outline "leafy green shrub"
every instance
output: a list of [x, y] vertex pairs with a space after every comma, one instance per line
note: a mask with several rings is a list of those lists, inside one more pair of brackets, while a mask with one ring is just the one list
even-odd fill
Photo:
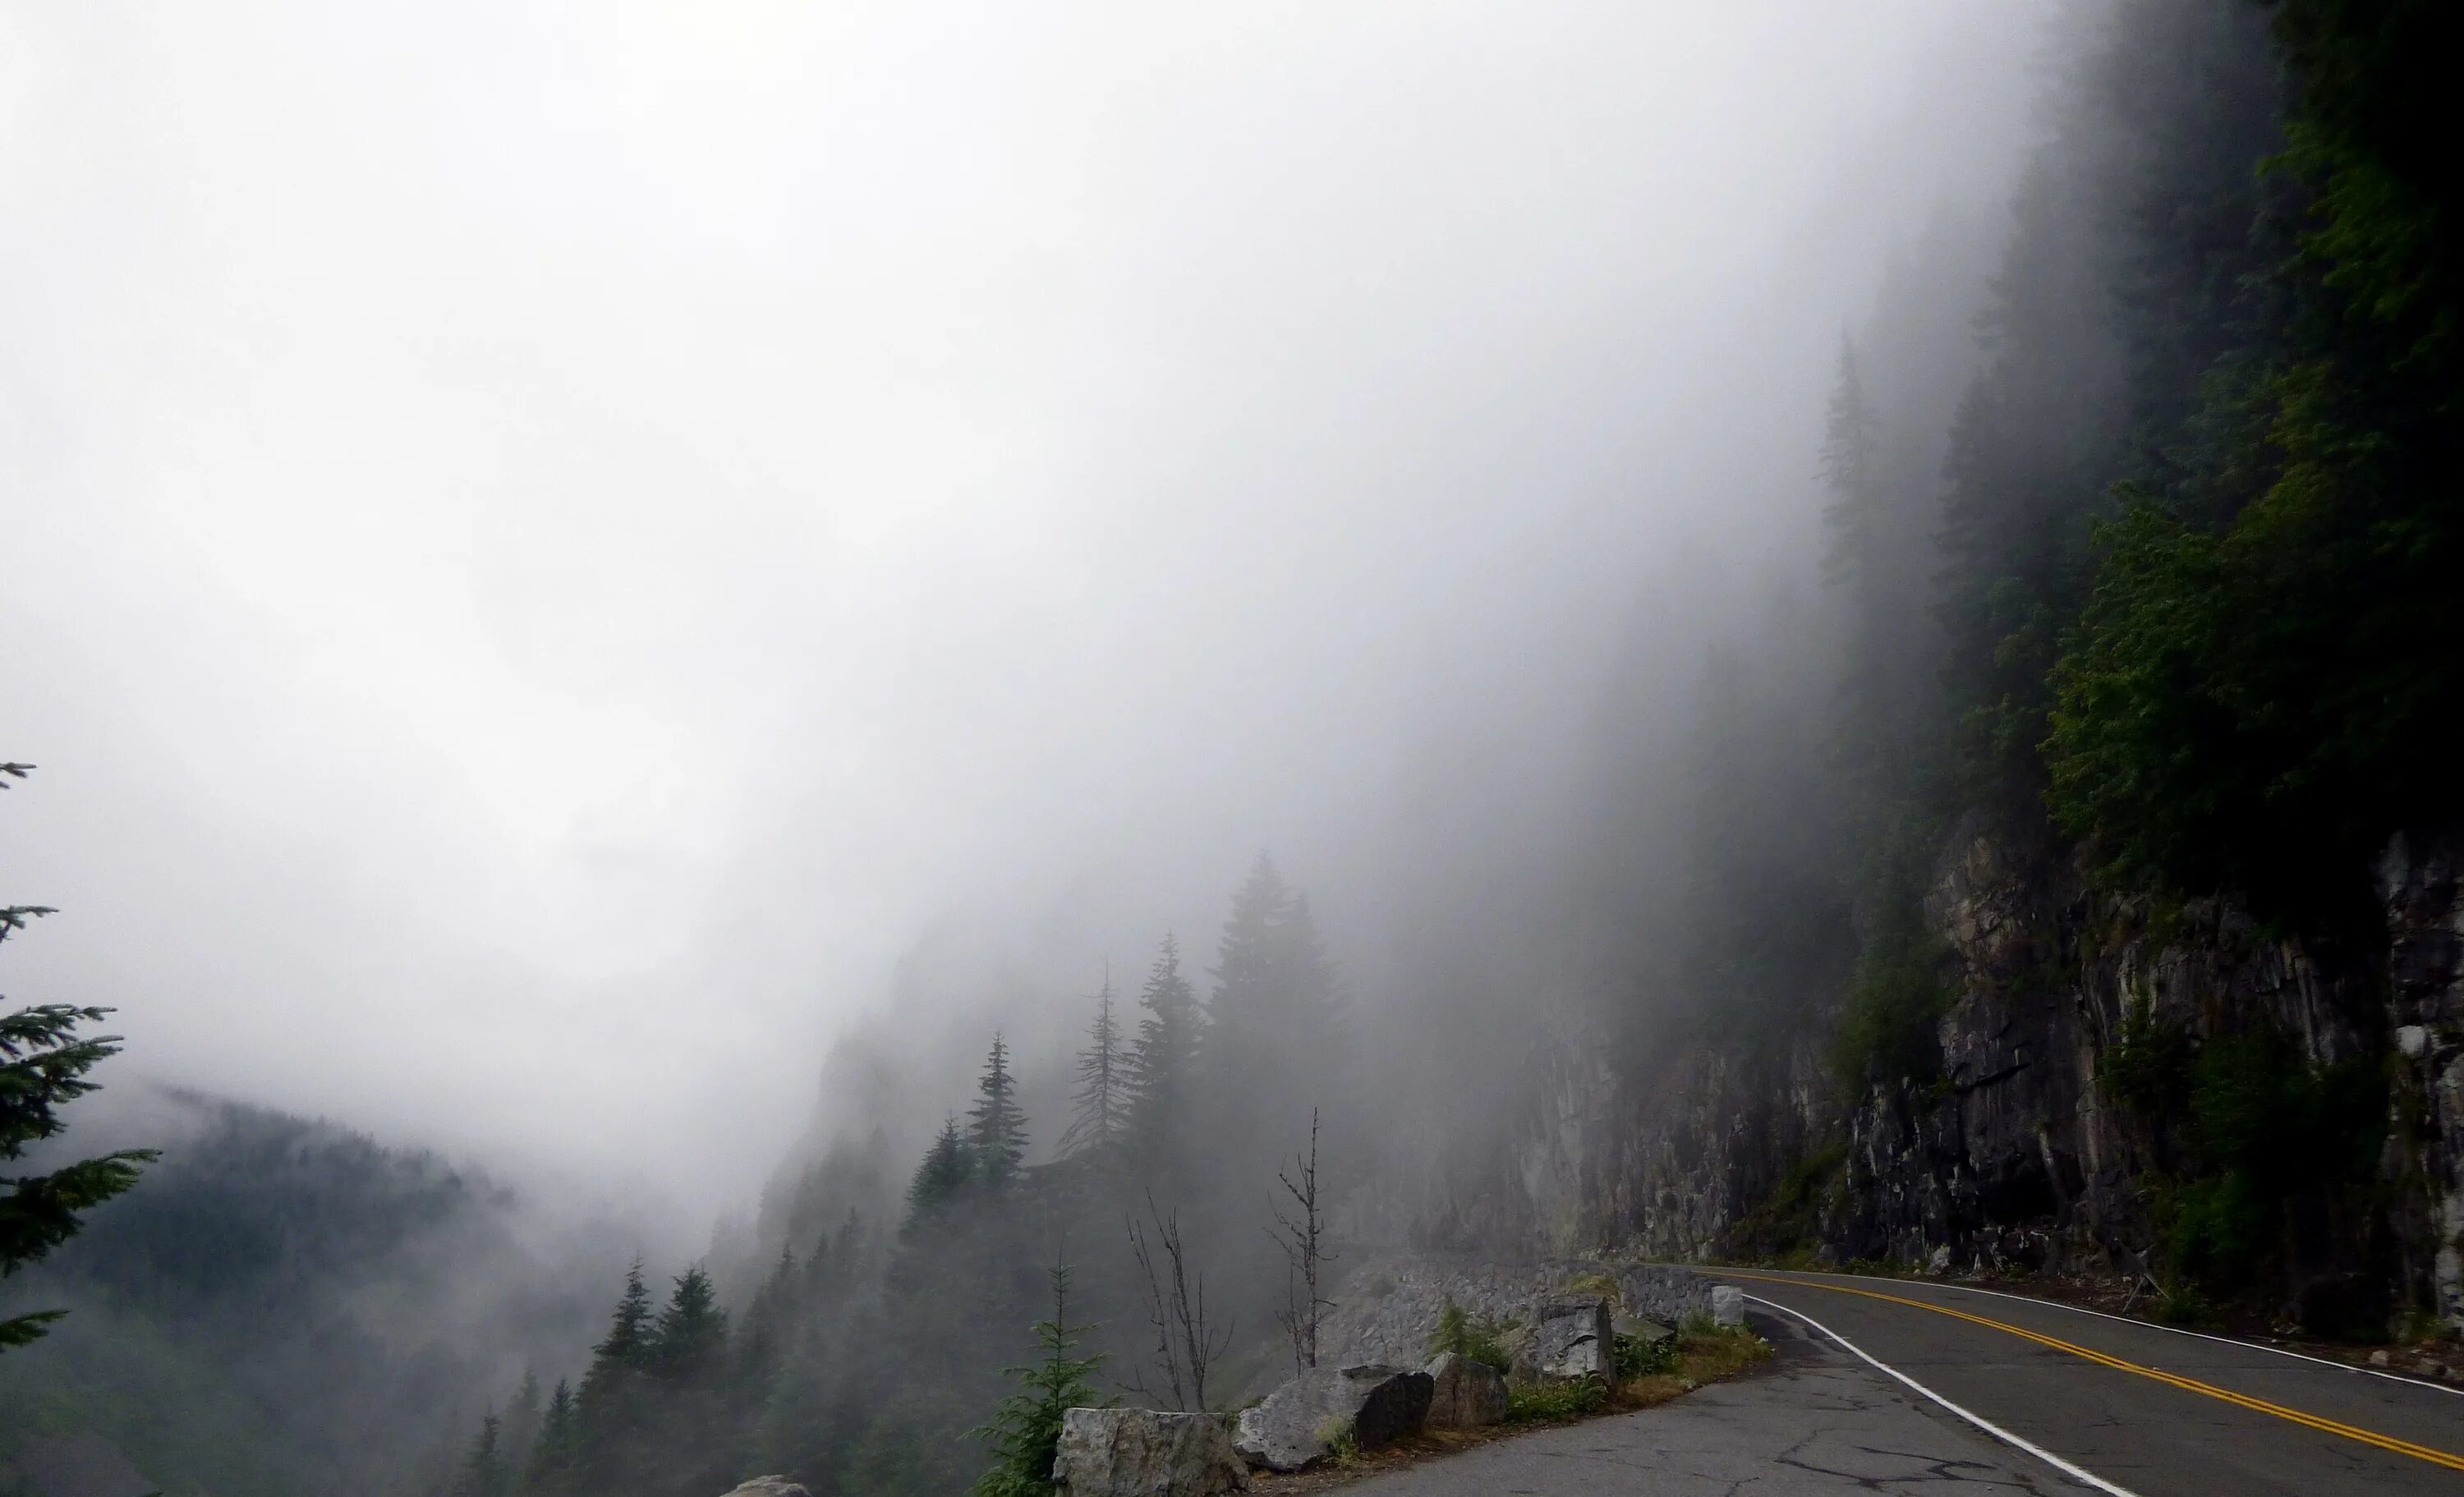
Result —
[[1654, 1340], [1632, 1334], [1619, 1334], [1615, 1337], [1614, 1354], [1617, 1376], [1620, 1382], [1641, 1376], [1669, 1372], [1675, 1367], [1678, 1357], [1678, 1339], [1672, 1335]]
[[1512, 1358], [1503, 1346], [1503, 1339], [1516, 1329], [1518, 1322], [1500, 1320], [1475, 1320], [1449, 1295], [1445, 1300], [1440, 1322], [1425, 1345], [1429, 1357], [1451, 1353], [1488, 1366], [1502, 1374], [1510, 1372]]

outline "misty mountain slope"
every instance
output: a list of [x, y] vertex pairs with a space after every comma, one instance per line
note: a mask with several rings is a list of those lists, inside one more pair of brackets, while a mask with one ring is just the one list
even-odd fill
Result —
[[511, 1192], [428, 1154], [390, 1148], [335, 1125], [187, 1093], [167, 1093], [108, 1122], [160, 1139], [165, 1156], [147, 1176], [148, 1190], [98, 1212], [73, 1250], [8, 1286], [9, 1304], [66, 1306], [75, 1330], [0, 1360], [0, 1400], [14, 1414], [2, 1440], [103, 1442], [167, 1493], [234, 1493], [397, 1489], [500, 1382], [509, 1386], [529, 1359], [562, 1353], [593, 1308], [564, 1286], [571, 1268], [543, 1256]]
[[[2152, 1277], [2179, 1314], [2217, 1305], [2325, 1332], [2378, 1336], [2428, 1317], [2464, 1327], [2454, 1200], [2464, 1143], [2452, 1103], [2459, 1046], [2454, 781], [2422, 756], [2457, 733], [2458, 400], [2453, 187], [2411, 156], [2396, 55], [2335, 7], [2123, 4], [2081, 33], [2058, 80], [1965, 359], [1923, 302], [1891, 290], [1840, 360], [1825, 444], [1824, 602], [1714, 653], [1686, 754], [1663, 751], [1653, 770], [1687, 787], [1686, 872], [1632, 908], [1652, 943], [1529, 1064], [1537, 1083], [1501, 1112], [1505, 1132], [1437, 1165], [1409, 1218], [1425, 1240], [1502, 1250], [1630, 1246], [1659, 1255], [1783, 1256]], [[2396, 6], [2387, 26], [2425, 28], [2431, 8]]]

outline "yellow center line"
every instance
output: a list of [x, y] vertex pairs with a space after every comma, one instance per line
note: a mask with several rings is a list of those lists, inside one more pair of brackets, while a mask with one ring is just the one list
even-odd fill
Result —
[[1849, 1294], [1931, 1311], [1995, 1330], [2118, 1370], [2312, 1428], [2453, 1469], [2464, 1470], [2464, 1457], [2247, 1396], [2191, 1378], [2137, 1364], [2002, 1321], [1905, 1297], [1846, 1286], [1748, 1271], [1721, 1269], [1718, 1275]]

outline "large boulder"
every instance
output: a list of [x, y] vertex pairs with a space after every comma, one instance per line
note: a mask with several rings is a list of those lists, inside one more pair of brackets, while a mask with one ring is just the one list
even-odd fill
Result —
[[1713, 1282], [1689, 1269], [1673, 1266], [1645, 1265], [1627, 1267], [1618, 1276], [1621, 1305], [1626, 1311], [1673, 1325], [1713, 1313]]
[[1359, 1449], [1374, 1448], [1419, 1430], [1427, 1420], [1434, 1385], [1429, 1373], [1377, 1364], [1333, 1369], [1315, 1369], [1283, 1384], [1259, 1404], [1242, 1412], [1233, 1440], [1234, 1450], [1251, 1464], [1280, 1471], [1297, 1471], [1326, 1457], [1334, 1442], [1349, 1437]]
[[724, 1497], [809, 1497], [808, 1489], [781, 1475], [770, 1475], [751, 1478], [733, 1490]]
[[1434, 1428], [1468, 1428], [1500, 1422], [1507, 1417], [1509, 1399], [1506, 1380], [1495, 1368], [1454, 1353], [1443, 1353], [1429, 1364], [1426, 1370], [1433, 1385], [1426, 1424]]
[[1211, 1415], [1145, 1410], [1075, 1408], [1066, 1411], [1051, 1480], [1071, 1497], [1215, 1497], [1248, 1488], [1248, 1473], [1219, 1420]]
[[1595, 1376], [1615, 1381], [1614, 1343], [1610, 1310], [1604, 1297], [1581, 1297], [1546, 1301], [1536, 1309], [1531, 1364], [1543, 1377], [1569, 1378]]
[[1711, 1317], [1717, 1326], [1741, 1328], [1746, 1324], [1744, 1297], [1743, 1291], [1735, 1286], [1718, 1285], [1711, 1289]]

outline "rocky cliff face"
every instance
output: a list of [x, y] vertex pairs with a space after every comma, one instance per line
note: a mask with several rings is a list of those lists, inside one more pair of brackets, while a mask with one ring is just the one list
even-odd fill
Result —
[[1929, 1083], [1846, 1095], [1827, 1069], [1824, 1015], [1756, 1046], [1685, 1046], [1620, 1078], [1595, 1048], [1561, 1041], [1533, 1061], [1529, 1110], [1483, 1160], [1448, 1160], [1409, 1213], [1418, 1246], [1498, 1252], [1697, 1257], [1753, 1252], [1789, 1241], [1830, 1260], [1871, 1259], [1941, 1267], [2136, 1273], [2146, 1267], [2161, 1215], [2154, 1180], [2179, 1161], [2178, 1143], [2113, 1099], [2097, 1079], [2130, 1020], [2199, 1041], [2259, 1024], [2288, 1037], [2314, 1068], [2386, 1069], [2388, 1124], [2371, 1200], [2357, 1207], [2288, 1212], [2285, 1308], [2312, 1319], [2349, 1313], [2354, 1304], [2433, 1304], [2446, 1321], [2464, 1329], [2464, 906], [2457, 885], [2460, 839], [2398, 839], [2376, 869], [2386, 936], [2340, 951], [2271, 934], [2226, 904], [2163, 908], [2094, 892], [2069, 865], [2023, 856], [1983, 832], [1963, 833], [1945, 850], [1926, 906], [1929, 924], [1945, 942], [1954, 996], [1938, 1027], [1944, 1075]]

